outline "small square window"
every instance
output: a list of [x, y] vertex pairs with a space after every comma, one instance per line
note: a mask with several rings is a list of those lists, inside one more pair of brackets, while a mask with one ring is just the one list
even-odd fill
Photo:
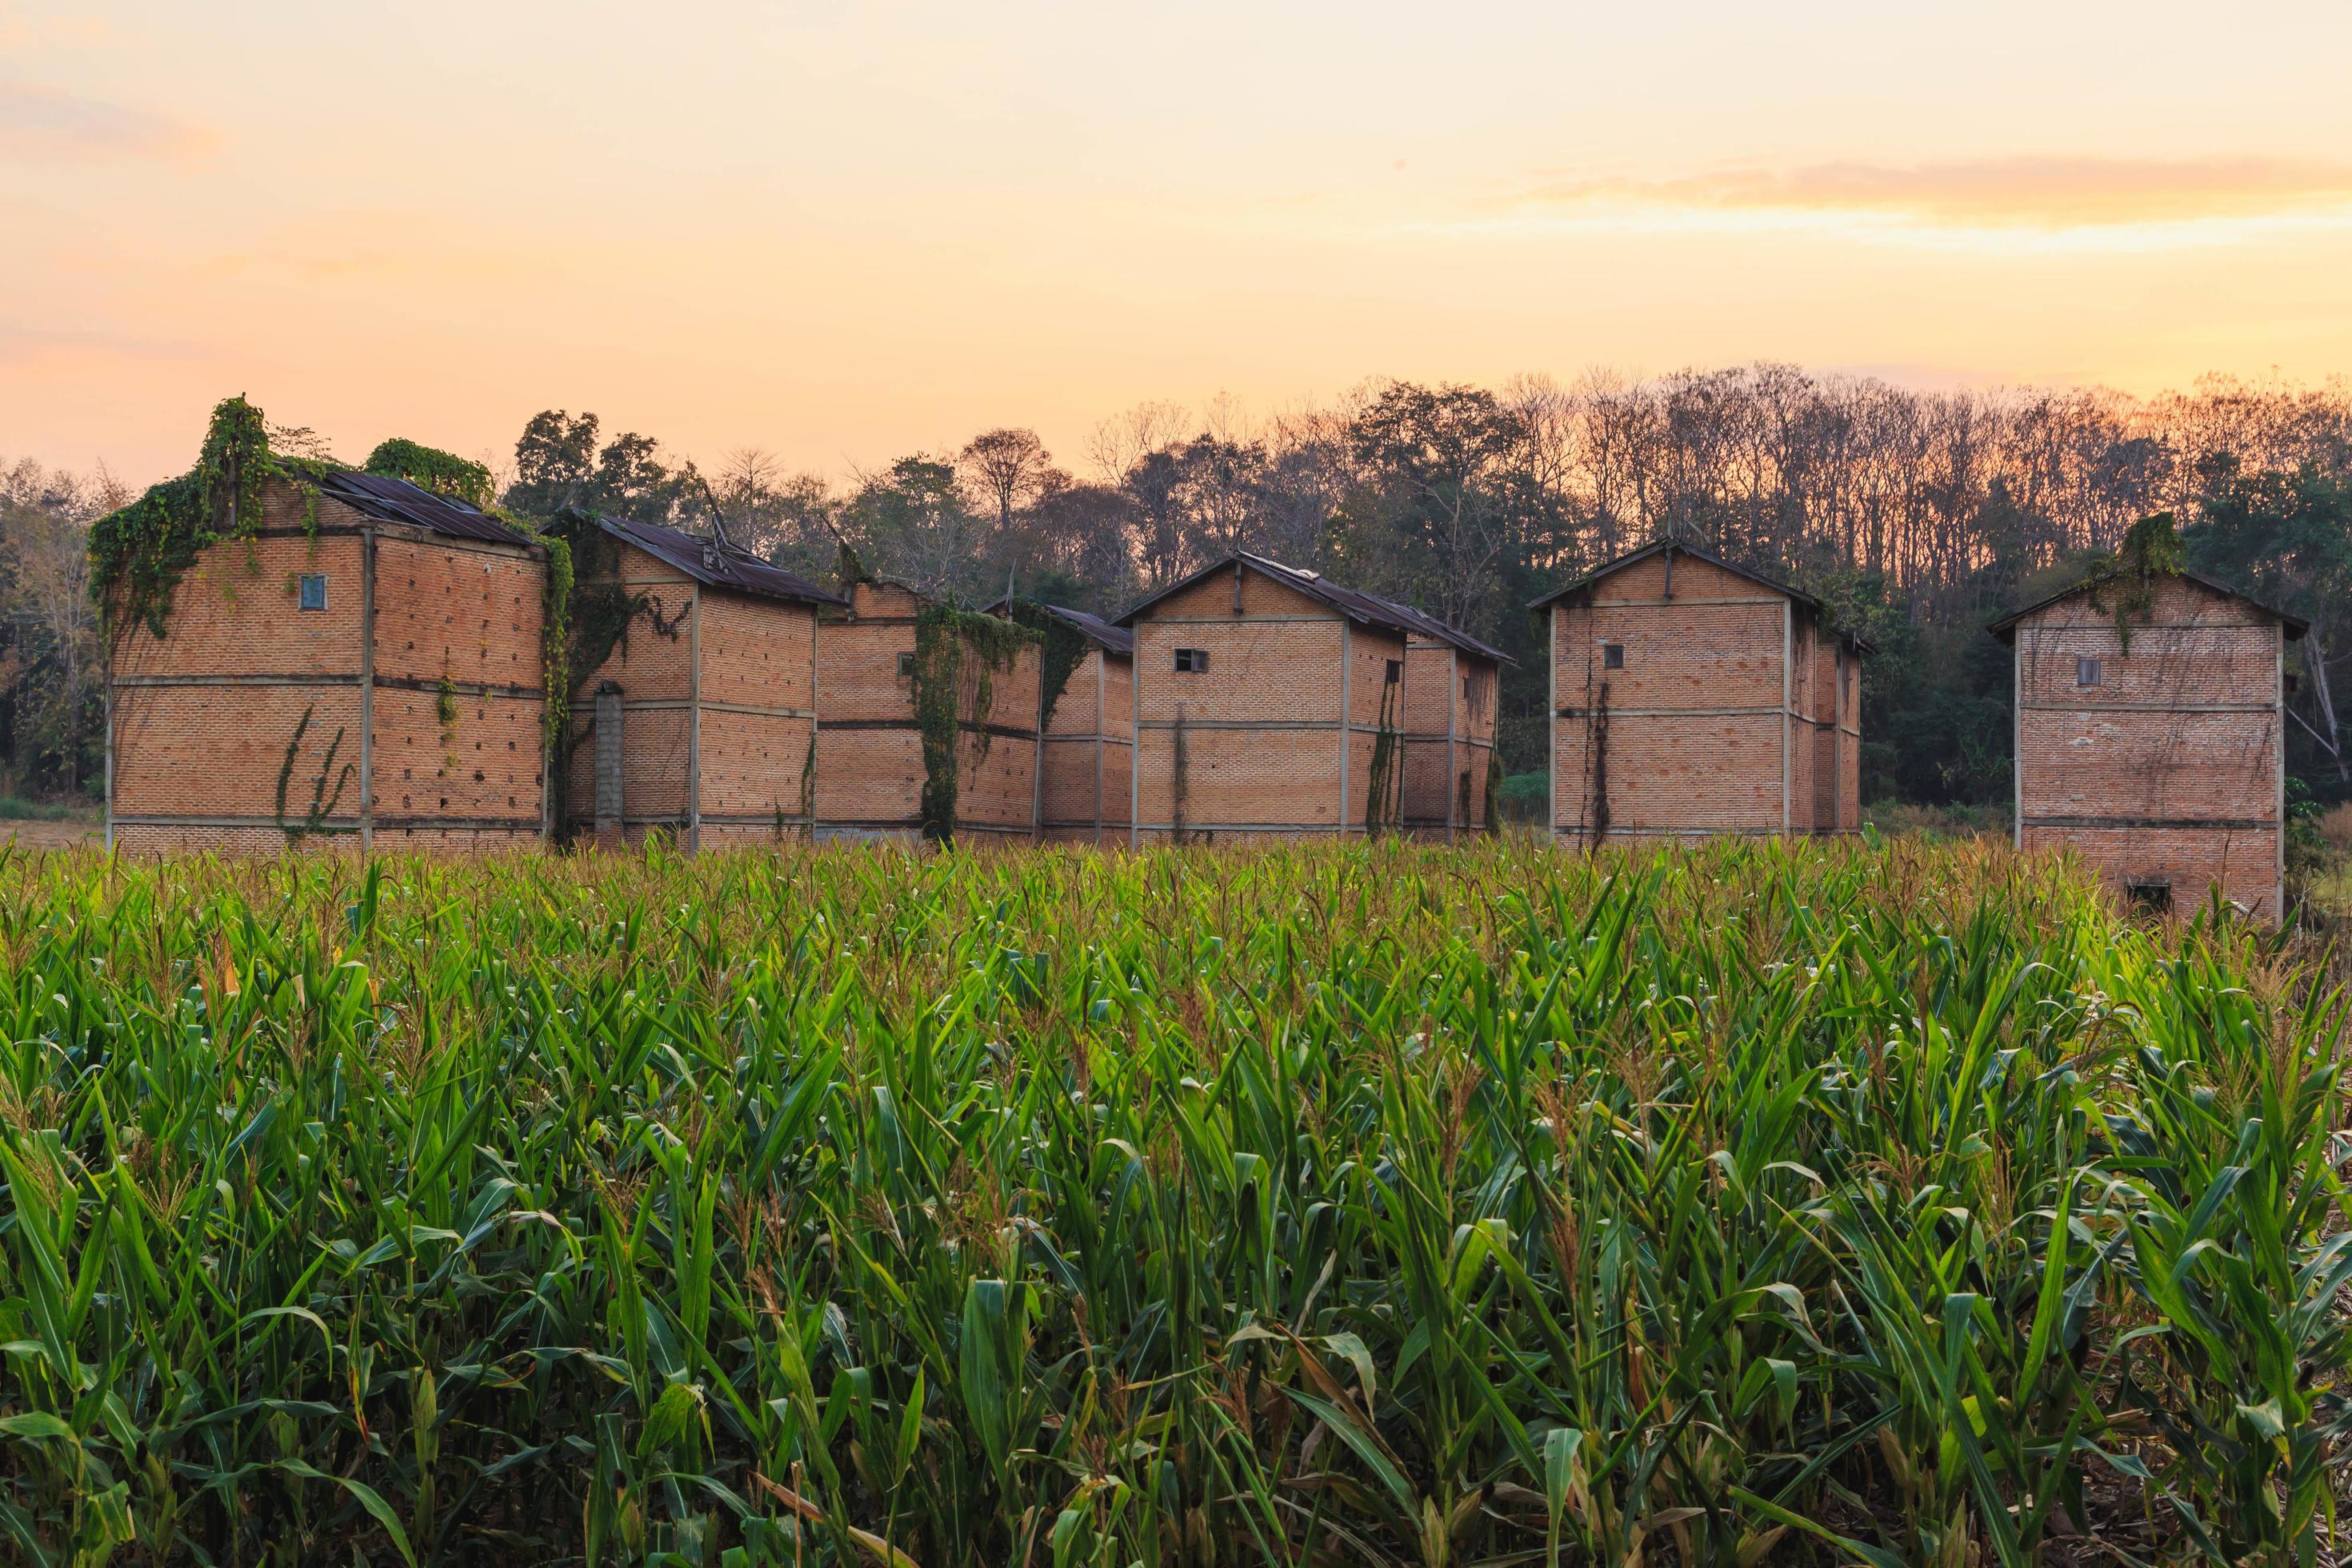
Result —
[[1625, 647], [1621, 643], [1604, 643], [1603, 647], [1603, 668], [1619, 669], [1625, 668]]
[[1403, 661], [1397, 659], [1387, 659], [1385, 663], [1385, 683], [1391, 685], [1400, 684], [1403, 674]]
[[299, 578], [299, 606], [301, 611], [324, 611], [327, 607], [327, 576], [323, 574], [302, 574]]
[[2096, 687], [2102, 685], [2102, 660], [2095, 658], [2077, 658], [2076, 686], [2081, 687]]
[[1174, 651], [1174, 669], [1179, 672], [1205, 672], [1208, 667], [1208, 655], [1206, 649], [1180, 647]]
[[2126, 879], [2125, 889], [2127, 901], [2136, 912], [2159, 914], [2168, 914], [2172, 908], [2172, 884], [2168, 879]]
[[912, 679], [916, 672], [916, 655], [911, 652], [900, 652], [898, 656], [898, 672], [900, 679]]

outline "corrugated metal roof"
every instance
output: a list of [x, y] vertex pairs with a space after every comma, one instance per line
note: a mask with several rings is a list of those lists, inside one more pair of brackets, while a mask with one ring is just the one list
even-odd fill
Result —
[[324, 494], [373, 519], [423, 528], [444, 535], [510, 544], [534, 543], [528, 535], [460, 500], [433, 493], [404, 479], [356, 470], [337, 470], [320, 479], [320, 489]]
[[[2190, 570], [2181, 569], [2173, 574], [2224, 596], [2239, 600], [2281, 621], [2289, 640], [2297, 640], [2308, 632], [2309, 623], [2302, 617], [2265, 603], [2222, 582]], [[2007, 642], [2020, 620], [2094, 586], [2092, 580], [2085, 579], [2033, 602], [1990, 624], [1987, 630]]]
[[673, 528], [597, 514], [584, 514], [604, 531], [652, 555], [704, 584], [783, 600], [845, 605], [848, 601], [792, 572], [772, 564], [734, 547]]
[[[1819, 600], [1802, 590], [1680, 539], [1660, 539], [1611, 559], [1529, 603], [1528, 610], [1539, 610], [1566, 596], [1587, 589], [1602, 578], [1636, 563], [1668, 551], [1676, 552], [1730, 573], [1785, 596], [1820, 614], [1823, 607]], [[1876, 648], [1865, 637], [1841, 631], [1835, 635], [1864, 653], [1875, 654]]]
[[[1132, 657], [1133, 634], [1089, 613], [1065, 606], [1039, 604], [1037, 607], [1063, 621], [1100, 647], [1123, 657]], [[984, 614], [1004, 617], [1013, 603], [1010, 598], [1001, 598], [982, 610]]]

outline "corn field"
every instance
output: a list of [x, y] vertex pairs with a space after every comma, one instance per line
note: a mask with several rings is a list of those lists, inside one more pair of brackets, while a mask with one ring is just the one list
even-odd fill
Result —
[[2125, 923], [2071, 868], [1986, 847], [1897, 844], [1819, 849], [1739, 846], [1588, 860], [1527, 846], [983, 857], [873, 853], [138, 866], [84, 854], [0, 859], [0, 1560], [31, 1563], [1150, 1564], [2307, 1563], [2333, 1559], [2347, 1356], [2340, 996], [2315, 954], [2210, 913], [2182, 927]]

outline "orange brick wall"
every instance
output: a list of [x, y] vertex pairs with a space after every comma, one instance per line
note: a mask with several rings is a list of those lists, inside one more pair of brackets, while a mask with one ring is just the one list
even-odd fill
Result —
[[[850, 591], [851, 613], [828, 612], [818, 635], [816, 830], [824, 837], [908, 837], [919, 832], [924, 772], [912, 678], [899, 674], [900, 655], [912, 655], [922, 597], [896, 584], [860, 584]], [[1040, 652], [1034, 644], [1023, 647], [1007, 668], [989, 670], [969, 648], [961, 665], [959, 710], [965, 728], [958, 748], [958, 829], [1024, 842], [1036, 837], [1036, 783]], [[989, 699], [984, 737], [977, 712], [983, 679]]]
[[1128, 834], [1130, 802], [1129, 766], [1133, 732], [1128, 714], [1132, 688], [1131, 660], [1093, 647], [1075, 668], [1053, 711], [1046, 739], [1040, 751], [1040, 835], [1060, 842], [1125, 843]]
[[[236, 853], [275, 851], [319, 809], [324, 832], [303, 837], [306, 848], [358, 840], [364, 815], [371, 838], [426, 847], [537, 840], [542, 826], [542, 560], [524, 547], [455, 540], [365, 518], [341, 503], [321, 497], [311, 532], [308, 508], [290, 486], [265, 497], [263, 536], [208, 547], [177, 585], [165, 637], [119, 621], [111, 627], [111, 823], [117, 844], [131, 853], [213, 847]], [[362, 693], [369, 538], [373, 536], [373, 690]], [[327, 610], [299, 609], [298, 576], [316, 572], [327, 575]], [[445, 677], [458, 717], [441, 717]]]
[[600, 668], [581, 681], [574, 695], [566, 814], [575, 831], [593, 824], [595, 692], [607, 680], [620, 685], [623, 714], [622, 795], [625, 834], [634, 842], [655, 826], [708, 847], [803, 837], [808, 825], [803, 780], [811, 755], [818, 633], [815, 606], [702, 585], [643, 550], [619, 545], [616, 581], [646, 604]]
[[[1777, 833], [1811, 829], [1819, 744], [1803, 734], [1814, 689], [1804, 662], [1791, 668], [1783, 658], [1790, 637], [1815, 640], [1808, 612], [1769, 587], [1684, 554], [1673, 562], [1673, 601], [1665, 604], [1665, 561], [1657, 555], [1628, 565], [1594, 584], [1589, 598], [1558, 602], [1551, 610], [1553, 822], [1562, 839], [1590, 842], [1599, 794], [1605, 785], [1611, 838]], [[1594, 756], [1593, 737], [1604, 689], [1607, 706], [1605, 780]], [[1624, 667], [1606, 669], [1601, 650], [1610, 642], [1625, 647]]]
[[[1449, 840], [1486, 826], [1489, 765], [1493, 749], [1497, 698], [1497, 670], [1494, 663], [1441, 642], [1413, 642], [1408, 650], [1403, 822], [1416, 837]], [[1467, 811], [1464, 810], [1463, 775], [1468, 777]]]
[[[2281, 911], [2282, 642], [2279, 624], [2250, 605], [2178, 579], [2159, 584], [2147, 624], [2133, 625], [2127, 653], [2111, 615], [2079, 593], [2028, 616], [2015, 627], [2018, 840], [2025, 847], [2071, 845], [2112, 885], [2169, 880], [2176, 908], [2201, 902], [2207, 884], [2267, 919]], [[2100, 685], [2077, 686], [2077, 659], [2100, 659]]]
[[[1363, 832], [1387, 661], [1406, 657], [1402, 636], [1353, 625], [1318, 601], [1251, 570], [1241, 574], [1241, 612], [1234, 615], [1234, 578], [1222, 574], [1158, 603], [1136, 626], [1135, 831], [1138, 841], [1168, 837], [1177, 818], [1176, 724], [1182, 706], [1184, 763], [1181, 819], [1187, 838], [1222, 843], [1236, 834]], [[1210, 655], [1206, 671], [1186, 674], [1173, 669], [1178, 647], [1202, 647]], [[1343, 822], [1340, 731], [1343, 687], [1350, 722]], [[1390, 711], [1402, 721], [1401, 700]]]

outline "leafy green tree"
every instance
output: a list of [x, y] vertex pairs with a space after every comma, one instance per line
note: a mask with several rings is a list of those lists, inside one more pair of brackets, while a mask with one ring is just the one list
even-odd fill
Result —
[[600, 419], [591, 411], [573, 417], [563, 410], [545, 410], [531, 417], [518, 441], [516, 478], [501, 500], [509, 508], [530, 516], [550, 517], [570, 506], [643, 521], [669, 524], [699, 500], [700, 480], [691, 461], [672, 469], [664, 460], [657, 440], [634, 432], [622, 433], [599, 448]]
[[987, 592], [981, 565], [970, 558], [969, 547], [978, 531], [951, 462], [920, 454], [899, 458], [886, 470], [865, 478], [843, 512], [842, 531], [866, 566], [882, 575], [898, 578], [928, 594], [973, 596]]

